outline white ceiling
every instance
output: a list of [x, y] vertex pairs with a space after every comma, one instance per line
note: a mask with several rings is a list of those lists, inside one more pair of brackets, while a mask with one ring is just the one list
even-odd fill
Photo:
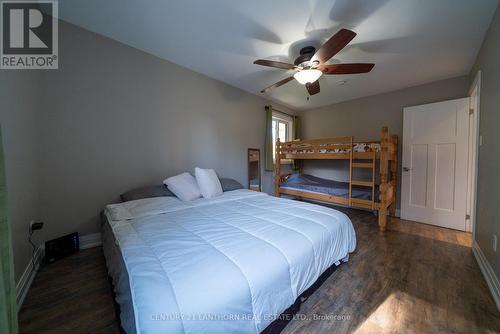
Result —
[[[347, 47], [332, 59], [329, 63], [372, 62], [377, 66], [368, 74], [337, 76], [324, 76], [320, 79], [321, 92], [307, 100], [306, 89], [295, 80], [263, 96], [293, 108], [302, 110], [466, 74], [470, 71], [499, 0], [253, 0], [182, 0], [178, 1], [152, 0], [60, 0], [60, 17], [64, 20], [173, 62], [260, 96], [261, 89], [288, 76], [294, 72], [263, 67], [251, 63], [258, 58], [274, 59], [293, 63], [300, 47], [308, 45], [319, 46], [341, 28], [351, 29], [359, 35]], [[348, 80], [345, 85], [338, 85], [339, 80]]]

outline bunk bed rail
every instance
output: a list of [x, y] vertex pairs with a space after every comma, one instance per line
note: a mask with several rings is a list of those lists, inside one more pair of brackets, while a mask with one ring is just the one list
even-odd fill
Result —
[[331, 138], [326, 138], [307, 140], [299, 140], [281, 143], [278, 139], [276, 150], [280, 153], [280, 157], [284, 159], [324, 159], [326, 154], [331, 154], [330, 158], [334, 158], [333, 154], [336, 154], [346, 152], [352, 148], [352, 137], [335, 137]]
[[347, 136], [343, 137], [336, 137], [324, 138], [308, 140], [297, 140], [286, 142], [281, 142], [281, 147], [285, 150], [310, 149], [315, 149], [328, 147], [333, 148], [341, 147], [347, 149], [352, 142], [353, 138], [352, 136]]
[[[285, 142], [281, 142], [277, 141], [276, 146], [276, 151], [279, 155], [281, 159], [295, 159], [299, 160], [306, 159], [350, 159], [351, 151], [353, 160], [360, 159], [371, 159], [374, 151], [377, 159], [380, 159], [380, 155], [382, 146], [382, 141], [368, 141], [358, 142], [354, 141], [352, 136], [346, 136], [340, 137], [324, 138], [308, 140], [297, 140]], [[391, 141], [387, 143], [388, 152], [392, 153], [396, 151]], [[392, 154], [390, 154], [388, 159], [392, 159]]]

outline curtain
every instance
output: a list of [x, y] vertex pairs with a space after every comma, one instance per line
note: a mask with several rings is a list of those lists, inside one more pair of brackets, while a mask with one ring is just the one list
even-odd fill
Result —
[[16, 294], [13, 267], [13, 256], [10, 230], [8, 222], [7, 205], [7, 194], [5, 173], [3, 149], [1, 137], [1, 128], [0, 131], [0, 333], [16, 334], [18, 332]]
[[301, 120], [299, 116], [293, 116], [293, 140], [300, 139], [301, 135]]
[[273, 146], [274, 144], [272, 138], [272, 106], [270, 105], [265, 106], [266, 116], [266, 122], [265, 145], [264, 151], [265, 163], [265, 171], [274, 171], [273, 154]]

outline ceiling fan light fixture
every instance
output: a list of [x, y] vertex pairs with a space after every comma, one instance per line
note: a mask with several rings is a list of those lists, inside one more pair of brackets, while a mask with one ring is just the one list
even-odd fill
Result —
[[305, 69], [307, 70], [302, 70], [294, 74], [294, 78], [301, 84], [304, 85], [308, 83], [312, 83], [319, 79], [319, 78], [323, 73], [323, 72], [317, 69]]

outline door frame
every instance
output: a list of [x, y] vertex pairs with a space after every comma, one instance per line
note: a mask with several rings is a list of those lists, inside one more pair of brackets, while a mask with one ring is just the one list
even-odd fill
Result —
[[469, 89], [468, 96], [471, 97], [475, 89], [477, 89], [477, 96], [475, 106], [470, 106], [475, 110], [472, 115], [474, 122], [473, 132], [469, 137], [469, 141], [473, 140], [472, 147], [474, 152], [469, 152], [469, 163], [471, 158], [473, 163], [468, 165], [472, 167], [472, 172], [468, 173], [468, 177], [473, 177], [472, 182], [468, 179], [468, 186], [472, 183], [472, 188], [468, 190], [468, 197], [471, 201], [470, 206], [471, 210], [470, 214], [470, 218], [466, 224], [466, 231], [471, 232], [475, 241], [476, 225], [477, 191], [479, 168], [479, 150], [481, 145], [480, 126], [480, 104], [481, 82], [481, 70], [479, 70], [476, 75], [472, 84]]

